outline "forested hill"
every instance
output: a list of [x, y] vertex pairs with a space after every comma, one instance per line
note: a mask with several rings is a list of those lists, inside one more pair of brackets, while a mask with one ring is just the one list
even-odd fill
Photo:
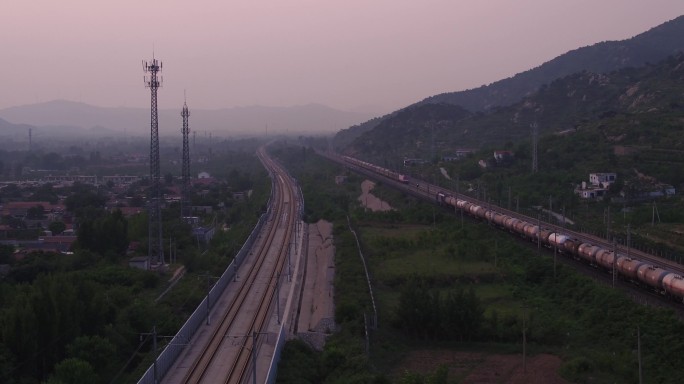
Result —
[[627, 67], [639, 67], [647, 63], [656, 63], [673, 54], [684, 51], [684, 15], [627, 40], [602, 42], [568, 52], [537, 67], [513, 76], [479, 88], [464, 91], [445, 93], [427, 98], [417, 104], [434, 103], [445, 103], [459, 105], [472, 111], [481, 111], [497, 106], [506, 106], [517, 102], [523, 97], [536, 90], [539, 86], [580, 71], [587, 71], [597, 73], [606, 73]]
[[[684, 52], [684, 15], [627, 40], [604, 42], [570, 51], [537, 67], [503, 80], [471, 90], [446, 93], [429, 97], [407, 108], [428, 104], [447, 104], [458, 105], [473, 112], [484, 111], [502, 106], [506, 106], [519, 102], [522, 98], [535, 92], [539, 87], [552, 81], [578, 72], [587, 71], [595, 73], [607, 73], [621, 68], [642, 66], [647, 63], [656, 63], [677, 52]], [[339, 149], [346, 148], [355, 139], [364, 133], [373, 129], [387, 119], [396, 116], [398, 111], [337, 132], [334, 145]]]
[[529, 141], [532, 122], [537, 122], [541, 135], [562, 132], [569, 133], [589, 127], [605, 127], [615, 144], [684, 150], [681, 118], [684, 114], [684, 53], [655, 64], [651, 64], [638, 68], [629, 68], [607, 74], [580, 72], [552, 82], [516, 104], [487, 112], [473, 113], [452, 104], [426, 104], [411, 106], [378, 124], [376, 128], [356, 138], [344, 152], [375, 160], [415, 157], [430, 158], [433, 152], [436, 156], [451, 154], [457, 148], [510, 147], [516, 142]]

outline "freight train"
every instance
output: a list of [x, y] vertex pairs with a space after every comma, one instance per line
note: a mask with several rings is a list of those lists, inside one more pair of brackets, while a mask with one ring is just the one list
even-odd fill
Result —
[[409, 178], [407, 175], [401, 174], [391, 170], [378, 166], [374, 164], [370, 163], [347, 156], [342, 156], [345, 162], [352, 164], [382, 175], [405, 184], [409, 184]]
[[[435, 197], [437, 204], [450, 206], [474, 217], [488, 221], [503, 229], [535, 242], [539, 242], [546, 247], [555, 248], [561, 253], [585, 262], [595, 267], [610, 271], [616, 270], [618, 275], [627, 280], [646, 287], [660, 294], [668, 296], [680, 302], [684, 302], [684, 278], [678, 273], [637, 258], [632, 257], [620, 252], [615, 252], [600, 245], [577, 239], [568, 233], [564, 233], [507, 215], [489, 206], [480, 205], [439, 191]], [[408, 178], [391, 170], [347, 156], [343, 156], [344, 161], [401, 182], [408, 183]]]
[[647, 287], [652, 290], [661, 294], [666, 295], [680, 302], [684, 302], [684, 279], [680, 274], [624, 254], [610, 249], [574, 238], [570, 235], [507, 215], [489, 207], [476, 204], [438, 191], [435, 201], [439, 204], [450, 206], [470, 215], [493, 223], [503, 229], [535, 242], [539, 242], [545, 246], [556, 249], [561, 253], [568, 255], [607, 271], [615, 271], [625, 279]]

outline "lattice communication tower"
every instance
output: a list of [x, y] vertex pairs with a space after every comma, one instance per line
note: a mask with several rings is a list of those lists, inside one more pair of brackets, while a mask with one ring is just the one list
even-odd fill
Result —
[[150, 89], [151, 93], [151, 120], [150, 153], [150, 186], [148, 200], [149, 232], [149, 238], [148, 257], [150, 266], [164, 264], [161, 212], [160, 177], [159, 143], [158, 124], [157, 91], [162, 83], [162, 78], [157, 75], [162, 69], [162, 63], [156, 59], [154, 58], [150, 61], [143, 61], [143, 70], [147, 74], [144, 78], [145, 87]]
[[189, 139], [189, 118], [190, 114], [186, 103], [185, 101], [181, 112], [182, 120], [182, 135], [183, 139], [182, 158], [182, 184], [181, 211], [181, 218], [190, 217], [190, 200], [189, 196], [190, 190], [190, 162]]

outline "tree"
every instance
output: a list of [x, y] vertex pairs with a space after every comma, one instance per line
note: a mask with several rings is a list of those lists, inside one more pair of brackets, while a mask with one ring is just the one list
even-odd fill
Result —
[[36, 205], [38, 206], [30, 207], [27, 211], [27, 216], [25, 216], [29, 219], [41, 219], [45, 218], [45, 211], [43, 206], [41, 205]]
[[78, 246], [104, 255], [108, 251], [112, 251], [120, 255], [124, 253], [128, 246], [128, 225], [127, 221], [120, 210], [116, 210], [112, 213], [107, 214], [94, 220], [88, 220], [83, 222], [80, 227], [78, 237]]
[[112, 376], [112, 371], [117, 358], [115, 345], [111, 341], [100, 336], [81, 336], [76, 338], [67, 348], [67, 353], [69, 357], [81, 360], [88, 363], [93, 367], [97, 367], [101, 378], [105, 379]]
[[49, 183], [41, 186], [37, 188], [35, 192], [31, 195], [30, 200], [35, 201], [47, 201], [55, 205], [58, 201], [58, 197], [57, 193], [53, 189], [53, 185]]
[[55, 372], [48, 381], [47, 384], [70, 384], [93, 383], [103, 382], [98, 377], [93, 367], [87, 362], [77, 358], [69, 358], [64, 360], [55, 366]]
[[92, 187], [82, 184], [75, 184], [72, 188], [72, 193], [65, 200], [65, 204], [68, 211], [73, 212], [79, 217], [89, 214], [88, 208], [92, 208], [89, 212], [92, 213], [92, 209], [99, 210], [103, 208], [107, 200], [106, 198], [95, 191]]
[[14, 247], [15, 246], [11, 245], [0, 244], [0, 264], [7, 264], [11, 263], [12, 259], [12, 256], [14, 252]]
[[64, 222], [60, 221], [54, 221], [49, 224], [48, 228], [51, 232], [54, 235], [58, 235], [62, 233], [66, 230], [66, 225]]
[[53, 152], [46, 154], [42, 157], [41, 161], [40, 166], [45, 169], [63, 169], [64, 167], [62, 156], [56, 153]]

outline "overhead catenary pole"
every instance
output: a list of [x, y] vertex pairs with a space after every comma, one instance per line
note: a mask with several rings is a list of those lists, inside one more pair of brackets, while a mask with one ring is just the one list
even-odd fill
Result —
[[536, 122], [535, 120], [535, 122], [531, 124], [532, 132], [533, 150], [532, 173], [534, 173], [538, 172], [538, 150], [537, 146], [538, 138], [538, 126]]

